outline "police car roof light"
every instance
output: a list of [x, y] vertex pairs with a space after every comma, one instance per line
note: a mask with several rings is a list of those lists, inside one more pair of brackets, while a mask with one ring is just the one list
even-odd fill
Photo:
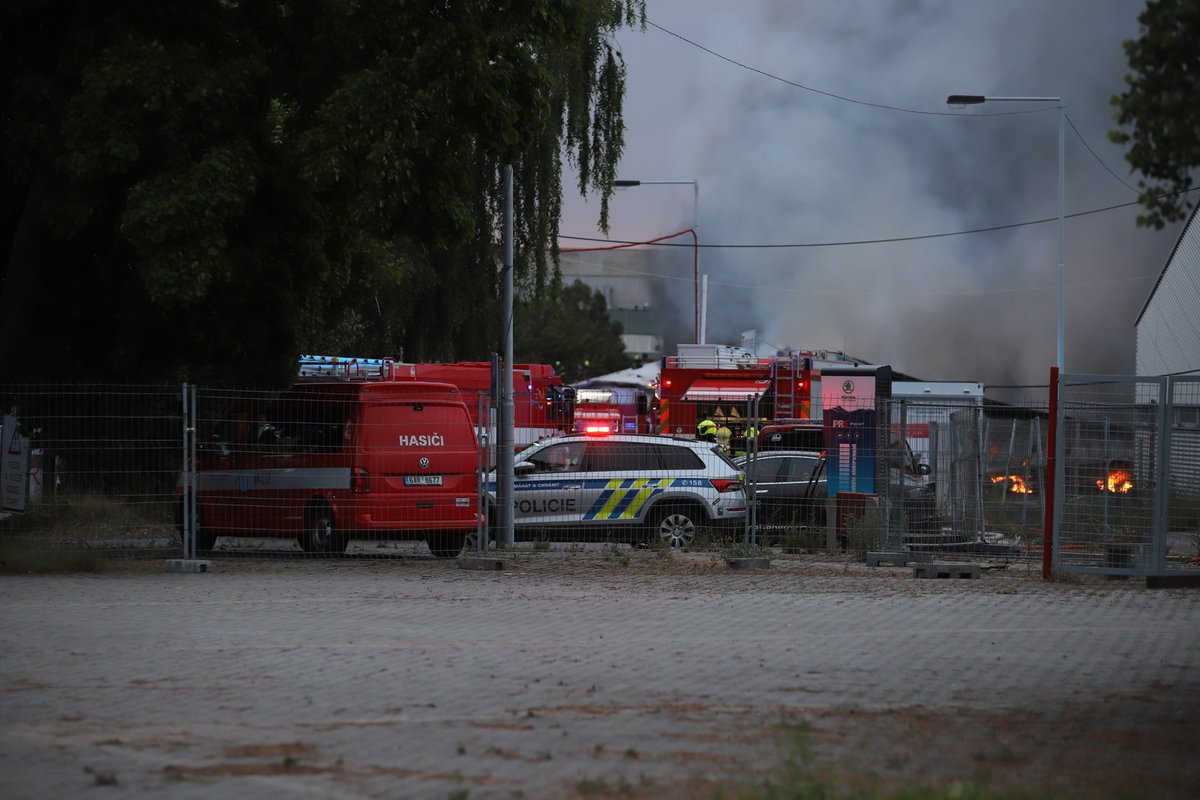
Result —
[[606, 425], [587, 425], [584, 429], [585, 435], [592, 436], [606, 436], [612, 433], [610, 426]]

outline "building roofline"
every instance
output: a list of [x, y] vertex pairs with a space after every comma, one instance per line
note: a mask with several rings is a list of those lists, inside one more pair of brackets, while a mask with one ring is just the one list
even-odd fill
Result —
[[1187, 222], [1184, 226], [1162, 268], [1154, 285], [1151, 289], [1134, 323], [1135, 328], [1140, 322], [1156, 293], [1181, 244], [1196, 220], [1197, 214], [1200, 210], [1200, 204], [1197, 204]]

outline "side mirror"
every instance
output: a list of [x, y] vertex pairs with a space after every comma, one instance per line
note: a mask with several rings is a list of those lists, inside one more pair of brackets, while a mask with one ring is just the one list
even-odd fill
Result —
[[923, 463], [917, 465], [917, 474], [922, 475], [927, 475], [931, 474], [931, 470], [930, 465]]

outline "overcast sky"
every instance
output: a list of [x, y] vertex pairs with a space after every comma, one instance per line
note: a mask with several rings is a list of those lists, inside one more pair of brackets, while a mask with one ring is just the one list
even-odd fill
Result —
[[[1127, 67], [1121, 42], [1137, 36], [1142, 0], [647, 0], [648, 20], [729, 60], [654, 28], [617, 35], [628, 69], [626, 151], [618, 174], [625, 179], [699, 181], [700, 242], [710, 245], [818, 244], [941, 234], [1057, 217], [1057, 112], [1054, 104], [992, 103], [955, 110], [944, 105], [949, 93], [1065, 97], [1067, 113], [1088, 146], [1068, 127], [1066, 147], [1066, 211], [1070, 214], [1133, 201], [1136, 178], [1106, 134], [1114, 126], [1109, 99], [1122, 89]], [[989, 385], [1046, 384], [1056, 349], [1058, 227], [1054, 221], [1007, 230], [909, 242], [821, 247], [704, 249], [699, 270], [710, 278], [708, 341], [736, 344], [742, 330], [757, 329], [760, 341], [781, 347], [838, 350], [930, 380], [979, 380]], [[1135, 228], [1136, 206], [1066, 220], [1066, 367], [1070, 372], [1133, 372], [1134, 322], [1179, 233], [1178, 227], [1155, 232]], [[690, 226], [694, 202], [690, 186], [643, 186], [614, 194], [609, 237], [639, 242]], [[597, 237], [598, 200], [567, 190], [561, 227], [563, 236]], [[692, 284], [677, 278], [665, 284], [691, 320]], [[564, 248], [589, 244], [563, 238]]]

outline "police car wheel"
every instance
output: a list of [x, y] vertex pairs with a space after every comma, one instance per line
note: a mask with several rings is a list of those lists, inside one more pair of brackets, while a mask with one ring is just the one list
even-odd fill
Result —
[[302, 548], [307, 552], [317, 554], [329, 554], [344, 553], [348, 543], [347, 537], [336, 530], [332, 511], [326, 504], [313, 504], [306, 513], [305, 528], [301, 541]]
[[653, 517], [652, 535], [656, 537], [658, 542], [672, 548], [682, 548], [690, 545], [694, 541], [698, 518], [695, 510], [686, 506], [674, 506], [659, 510]]

